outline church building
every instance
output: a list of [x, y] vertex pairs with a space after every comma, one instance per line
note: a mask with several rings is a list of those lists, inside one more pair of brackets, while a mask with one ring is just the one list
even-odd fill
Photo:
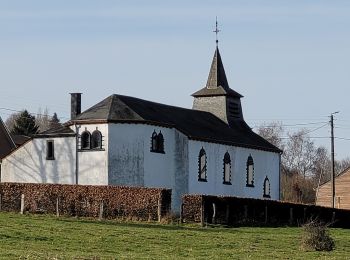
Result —
[[241, 103], [242, 95], [230, 88], [227, 79], [218, 47], [216, 47], [206, 86], [193, 94], [194, 100], [192, 109], [177, 107], [148, 101], [133, 97], [115, 94], [111, 95], [85, 111], [81, 113], [81, 93], [71, 93], [71, 118], [63, 127], [49, 130], [35, 136], [4, 158], [1, 165], [1, 182], [51, 183], [93, 185], [115, 185], [153, 187], [163, 187], [172, 189], [172, 210], [178, 213], [181, 203], [181, 195], [186, 194], [202, 194], [246, 197], [278, 200], [280, 192], [280, 150], [252, 131], [244, 120]]

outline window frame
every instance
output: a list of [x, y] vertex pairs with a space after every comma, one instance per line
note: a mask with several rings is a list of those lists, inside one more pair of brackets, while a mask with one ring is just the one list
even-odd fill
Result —
[[[103, 145], [102, 142], [102, 133], [97, 129], [93, 131], [90, 138], [90, 149], [97, 150], [101, 150]], [[99, 139], [97, 139], [99, 144], [98, 146], [94, 146], [94, 142], [96, 141], [96, 137]]]
[[[266, 198], [271, 198], [271, 184], [268, 177], [266, 176], [264, 180], [263, 187], [263, 197]], [[268, 191], [266, 191], [266, 185], [268, 185]]]
[[164, 147], [164, 137], [161, 131], [157, 134], [158, 133], [154, 130], [151, 137], [151, 143], [150, 152], [157, 153], [165, 154]]
[[[254, 187], [254, 162], [253, 158], [250, 153], [250, 155], [248, 157], [246, 165], [246, 186], [249, 187]], [[252, 171], [250, 174], [250, 166], [252, 166]], [[251, 182], [250, 180], [251, 178]]]
[[[91, 148], [91, 133], [87, 130], [85, 130], [81, 133], [80, 138], [80, 149], [83, 150], [90, 150]], [[83, 148], [83, 142], [85, 139], [86, 138], [82, 138], [86, 135], [87, 136], [88, 146], [86, 147], [84, 146]]]
[[[207, 156], [205, 151], [203, 147], [202, 147], [199, 153], [198, 158], [198, 181], [203, 182], [207, 182]], [[204, 155], [204, 166], [202, 166], [202, 158]], [[204, 172], [204, 177], [202, 177], [202, 176]]]
[[46, 160], [55, 160], [54, 141], [55, 140], [47, 140], [46, 143]]
[[[223, 184], [230, 185], [232, 185], [231, 180], [232, 175], [231, 174], [232, 167], [230, 155], [227, 150], [224, 156], [223, 163]], [[226, 165], [229, 165], [229, 169], [228, 176], [226, 171], [227, 169]], [[228, 177], [228, 180], [225, 178]]]
[[157, 145], [158, 140], [157, 139], [158, 135], [154, 129], [154, 132], [152, 133], [151, 140], [151, 147], [150, 151], [153, 152], [157, 152], [157, 148], [158, 144]]
[[160, 132], [162, 131], [160, 131], [157, 136], [157, 152], [160, 153], [165, 153], [164, 150], [164, 137], [162, 133]]

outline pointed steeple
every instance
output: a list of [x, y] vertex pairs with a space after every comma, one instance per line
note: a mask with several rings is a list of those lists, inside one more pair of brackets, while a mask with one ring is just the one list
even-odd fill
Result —
[[217, 46], [213, 57], [213, 58], [209, 74], [206, 86], [206, 88], [211, 89], [215, 89], [219, 87], [220, 86], [226, 90], [230, 88], [229, 87], [225, 72], [220, 53], [218, 48]]
[[215, 52], [213, 58], [210, 69], [209, 74], [206, 85], [207, 86], [191, 95], [194, 97], [207, 96], [229, 96], [241, 98], [243, 96], [230, 88], [227, 79], [224, 67], [222, 61], [218, 46], [216, 46]]
[[216, 34], [216, 46], [207, 81], [206, 86], [193, 94], [194, 99], [193, 104], [193, 109], [210, 112], [232, 127], [235, 126], [240, 126], [247, 127], [246, 123], [244, 122], [241, 103], [240, 100], [243, 96], [230, 88], [227, 79], [218, 46], [217, 34], [219, 31], [217, 27], [217, 21], [216, 23], [216, 30], [214, 31]]

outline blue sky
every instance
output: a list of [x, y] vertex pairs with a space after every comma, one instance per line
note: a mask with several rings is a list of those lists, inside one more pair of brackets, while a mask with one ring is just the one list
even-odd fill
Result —
[[[350, 1], [283, 0], [239, 1], [103, 1], [77, 0], [73, 1], [21, 0], [0, 0], [0, 82], [1, 108], [20, 110], [25, 108], [34, 113], [47, 107], [51, 113], [57, 112], [64, 122], [69, 116], [69, 92], [82, 92], [83, 110], [114, 93], [134, 96], [150, 100], [190, 108], [192, 104], [191, 94], [205, 85], [215, 45], [214, 24], [217, 15], [220, 29], [219, 45], [230, 87], [243, 95], [243, 114], [251, 127], [272, 121], [282, 121], [291, 130], [297, 130], [301, 123], [312, 130], [328, 121], [330, 112], [341, 111], [336, 117], [336, 136], [350, 139], [350, 105], [348, 101], [350, 82]], [[337, 139], [336, 144], [336, 154], [338, 158], [350, 157], [349, 140]], [[312, 137], [329, 137], [329, 126], [310, 133]], [[315, 138], [315, 142], [329, 147], [329, 139]], [[0, 108], [0, 116], [6, 118], [10, 112]]]

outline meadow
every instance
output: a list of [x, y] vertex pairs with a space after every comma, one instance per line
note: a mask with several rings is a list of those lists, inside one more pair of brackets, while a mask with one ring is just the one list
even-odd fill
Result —
[[305, 252], [300, 249], [300, 241], [303, 229], [286, 227], [278, 228], [266, 228], [248, 227], [230, 228], [213, 226], [203, 227], [187, 224], [165, 224], [142, 222], [134, 222], [117, 220], [101, 221], [86, 219], [59, 217], [44, 215], [22, 215], [14, 213], [1, 213], [0, 214], [0, 259], [350, 259], [350, 230], [340, 229], [330, 229], [331, 235], [335, 239], [336, 249], [331, 252]]

